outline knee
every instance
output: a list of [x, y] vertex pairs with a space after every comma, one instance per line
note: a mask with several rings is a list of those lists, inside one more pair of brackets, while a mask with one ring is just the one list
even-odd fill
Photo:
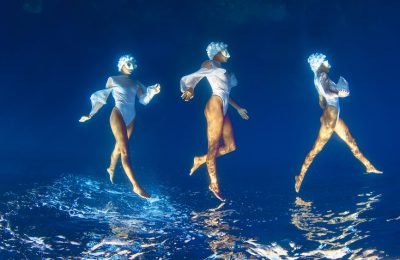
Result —
[[317, 144], [317, 149], [315, 150], [321, 151], [324, 146], [328, 141], [332, 134], [333, 130], [331, 131], [322, 137], [318, 145]]
[[120, 153], [120, 151], [118, 147], [115, 147], [112, 153], [112, 156], [118, 156]]
[[212, 154], [211, 155], [217, 152], [219, 145], [218, 143], [213, 143], [209, 145], [208, 148], [208, 155]]
[[126, 147], [123, 147], [119, 149], [119, 151], [121, 155], [122, 158], [123, 156], [123, 158], [128, 156], [128, 151]]
[[358, 146], [353, 144], [355, 143], [354, 139], [353, 139], [349, 146], [350, 146], [351, 151], [356, 155], [362, 154], [361, 153], [358, 147], [356, 147]]
[[319, 142], [320, 143], [316, 144], [310, 152], [308, 157], [312, 159], [320, 152], [321, 152], [321, 151], [328, 140], [330, 138], [326, 137], [322, 137]]

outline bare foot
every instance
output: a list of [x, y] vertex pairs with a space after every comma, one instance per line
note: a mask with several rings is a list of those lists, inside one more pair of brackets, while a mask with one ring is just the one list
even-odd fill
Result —
[[138, 186], [134, 186], [133, 192], [135, 193], [142, 198], [147, 199], [151, 198], [152, 197], [139, 186], [137, 185]]
[[193, 165], [190, 171], [190, 175], [189, 173], [190, 177], [202, 164], [199, 157], [194, 157], [193, 161]]
[[225, 200], [222, 196], [219, 189], [218, 184], [210, 184], [209, 189], [212, 193], [213, 191], [214, 196], [220, 200], [220, 201], [224, 202]]
[[107, 172], [108, 172], [111, 183], [114, 184], [114, 172], [115, 171], [111, 170], [111, 168], [107, 168]]
[[225, 205], [225, 201], [223, 201], [217, 206], [219, 207], [209, 209], [210, 212], [215, 212], [219, 210]]
[[366, 168], [366, 172], [369, 173], [382, 174], [383, 172], [379, 170], [378, 170], [373, 166], [372, 165]]
[[296, 197], [295, 204], [298, 206], [304, 206], [308, 207], [312, 205], [312, 202], [309, 202], [305, 201], [299, 197]]
[[303, 180], [299, 177], [301, 176], [296, 176], [295, 179], [295, 189], [297, 194], [299, 192], [302, 181]]

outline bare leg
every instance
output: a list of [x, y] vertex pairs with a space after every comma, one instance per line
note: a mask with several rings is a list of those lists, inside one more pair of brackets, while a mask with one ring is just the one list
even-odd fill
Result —
[[[227, 114], [224, 119], [222, 132], [223, 142], [224, 140], [224, 145], [223, 147], [219, 147], [217, 153], [216, 157], [222, 156], [226, 154], [236, 150], [236, 146], [233, 134], [233, 130], [231, 121], [228, 115], [229, 114]], [[191, 168], [190, 175], [192, 175], [199, 167], [205, 163], [206, 163], [207, 155], [206, 153], [205, 155], [194, 157], [193, 167]]]
[[221, 196], [217, 177], [216, 164], [216, 157], [222, 132], [224, 118], [222, 108], [222, 100], [216, 96], [212, 96], [208, 102], [205, 109], [205, 114], [207, 122], [208, 149], [206, 161], [208, 172], [210, 179], [210, 184], [209, 188], [214, 194], [217, 198], [223, 201], [223, 199]]
[[[109, 173], [111, 182], [114, 183], [114, 174], [116, 166], [118, 162], [120, 156], [120, 152], [118, 148], [118, 144], [116, 143], [113, 151], [111, 157], [110, 165], [107, 169], [108, 174]], [[134, 121], [133, 121], [128, 125], [127, 129], [127, 133], [128, 139], [129, 140], [132, 134], [134, 127]]]
[[301, 184], [308, 169], [311, 164], [316, 156], [323, 148], [333, 133], [337, 119], [338, 111], [335, 107], [328, 106], [324, 111], [321, 117], [321, 127], [316, 141], [315, 142], [313, 147], [306, 157], [301, 169], [301, 171], [299, 175], [295, 177], [296, 182], [295, 187], [296, 192], [299, 192]]
[[342, 119], [339, 119], [339, 120], [336, 126], [335, 131], [338, 135], [349, 147], [355, 157], [366, 167], [366, 171], [369, 173], [374, 173], [381, 174], [382, 172], [376, 169], [367, 158], [363, 155], [359, 149], [355, 140], [352, 136], [348, 128], [345, 123]]
[[111, 114], [110, 119], [111, 128], [117, 143], [121, 156], [122, 165], [125, 172], [133, 186], [133, 191], [137, 194], [143, 198], [150, 198], [150, 195], [145, 192], [141, 187], [135, 178], [129, 159], [129, 153], [127, 141], [128, 141], [127, 130], [121, 114], [120, 113], [117, 108], [114, 108]]

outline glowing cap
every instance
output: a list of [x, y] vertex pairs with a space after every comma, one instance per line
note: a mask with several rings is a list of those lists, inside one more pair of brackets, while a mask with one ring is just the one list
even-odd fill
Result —
[[222, 51], [227, 49], [228, 45], [222, 42], [211, 42], [208, 46], [206, 50], [209, 58], [211, 61], [214, 57], [214, 56], [218, 54], [218, 52]]
[[330, 69], [330, 66], [326, 59], [326, 55], [319, 53], [313, 53], [315, 54], [311, 54], [308, 58], [308, 63], [310, 64], [311, 70], [315, 73], [321, 66], [325, 61]]
[[118, 70], [121, 71], [123, 66], [126, 65], [128, 68], [133, 70], [133, 69], [137, 68], [137, 63], [134, 57], [130, 55], [123, 55], [125, 56], [121, 56], [118, 62]]

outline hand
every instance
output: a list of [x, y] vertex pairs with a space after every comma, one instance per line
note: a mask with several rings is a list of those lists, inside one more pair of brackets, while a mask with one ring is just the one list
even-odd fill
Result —
[[347, 90], [339, 90], [338, 92], [338, 96], [341, 97], [345, 97], [349, 96], [349, 91]]
[[243, 119], [248, 120], [249, 118], [248, 114], [246, 113], [248, 113], [246, 109], [241, 108], [237, 109], [237, 110], [239, 114]]
[[157, 84], [153, 86], [152, 85], [151, 90], [156, 94], [160, 93], [161, 88], [160, 85], [161, 84]]
[[79, 119], [79, 123], [80, 121], [81, 123], [86, 121], [92, 118], [91, 117], [90, 115], [88, 116], [83, 116]]
[[194, 92], [193, 88], [190, 88], [184, 92], [183, 93], [181, 96], [181, 97], [184, 101], [188, 101], [194, 97]]

